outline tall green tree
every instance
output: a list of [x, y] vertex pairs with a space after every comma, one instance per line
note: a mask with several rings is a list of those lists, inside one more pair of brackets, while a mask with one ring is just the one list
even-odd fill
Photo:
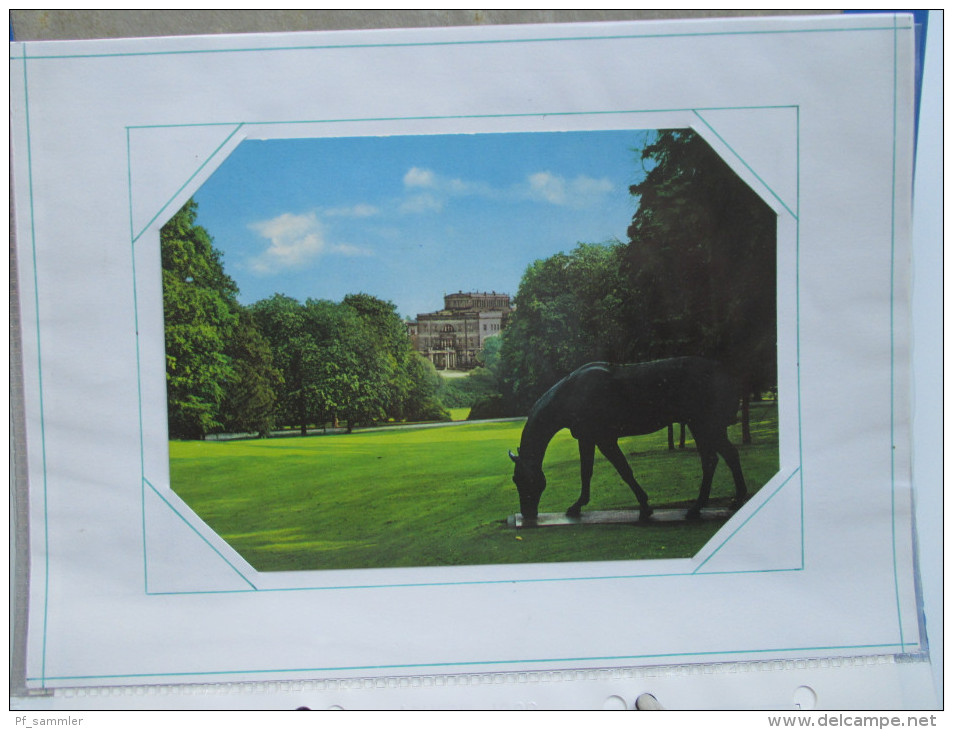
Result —
[[414, 366], [414, 352], [403, 322], [397, 312], [394, 304], [365, 293], [345, 295], [342, 304], [355, 312], [361, 320], [370, 341], [367, 345], [371, 352], [370, 356], [377, 364], [380, 372], [376, 374], [385, 382], [378, 391], [382, 398], [380, 405], [385, 416], [399, 420], [406, 418], [406, 406], [413, 390], [420, 383], [415, 383], [411, 370]]
[[390, 364], [367, 324], [354, 309], [346, 305], [317, 300], [308, 300], [304, 306], [308, 332], [313, 337], [317, 352], [316, 376], [311, 385], [315, 414], [322, 419], [346, 420], [349, 433], [356, 424], [375, 421], [383, 418], [389, 394], [389, 378], [392, 374]]
[[226, 384], [236, 376], [227, 352], [228, 340], [239, 322], [236, 284], [224, 271], [220, 252], [215, 248], [208, 232], [196, 223], [197, 204], [190, 199], [160, 230], [167, 375], [168, 414], [170, 436], [174, 438], [199, 438], [222, 425], [219, 410], [226, 393]]
[[225, 353], [229, 357], [233, 373], [225, 387], [225, 395], [220, 407], [221, 418], [224, 430], [239, 432], [256, 432], [265, 438], [275, 426], [278, 398], [276, 390], [283, 384], [283, 377], [275, 364], [270, 345], [258, 328], [250, 311], [242, 307], [238, 312], [238, 322], [226, 344]]
[[776, 214], [719, 156], [700, 136], [690, 130], [663, 130], [640, 152], [647, 175], [629, 191], [640, 200], [628, 232], [629, 242], [626, 253], [626, 271], [631, 290], [640, 293], [644, 300], [637, 312], [638, 324], [648, 333], [652, 356], [703, 355], [720, 360], [743, 380], [748, 393], [757, 393], [776, 384]]
[[482, 348], [477, 354], [476, 359], [479, 367], [484, 368], [490, 372], [494, 377], [498, 377], [500, 372], [501, 360], [502, 339], [500, 335], [495, 335], [484, 339]]
[[407, 397], [402, 408], [402, 414], [405, 419], [411, 421], [450, 421], [450, 415], [438, 394], [443, 384], [444, 380], [439, 374], [432, 362], [419, 353], [414, 353], [407, 364], [407, 375], [410, 385]]
[[315, 414], [320, 410], [315, 383], [321, 366], [322, 354], [314, 335], [308, 330], [308, 320], [304, 306], [296, 300], [285, 295], [276, 293], [267, 299], [255, 303], [250, 309], [264, 337], [268, 342], [272, 353], [273, 364], [282, 377], [276, 388], [277, 403], [276, 414], [277, 423], [282, 426], [297, 426], [305, 433], [309, 424], [314, 422]]
[[570, 253], [561, 253], [532, 263], [523, 275], [518, 292], [514, 298], [515, 310], [502, 336], [499, 371], [504, 394], [511, 398], [516, 410], [525, 411], [551, 385], [584, 363], [595, 360], [623, 361], [631, 357], [633, 337], [621, 316], [627, 299], [632, 296], [620, 272], [625, 248], [620, 242], [604, 244], [580, 244]]

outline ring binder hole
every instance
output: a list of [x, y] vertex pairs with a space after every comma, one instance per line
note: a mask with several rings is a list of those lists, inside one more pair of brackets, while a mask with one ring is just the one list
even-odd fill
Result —
[[810, 687], [806, 686], [799, 686], [794, 692], [793, 700], [796, 708], [803, 710], [812, 710], [816, 707], [817, 699], [816, 692]]
[[613, 695], [608, 697], [604, 702], [602, 710], [623, 710], [630, 709], [625, 699], [617, 695]]
[[649, 693], [642, 693], [637, 699], [635, 703], [635, 708], [638, 710], [662, 710], [664, 709], [655, 696]]

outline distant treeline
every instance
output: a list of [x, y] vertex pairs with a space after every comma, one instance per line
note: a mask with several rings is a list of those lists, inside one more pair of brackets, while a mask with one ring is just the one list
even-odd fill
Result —
[[434, 397], [441, 381], [432, 365], [413, 350], [404, 326], [393, 305], [366, 294], [349, 295], [341, 302], [309, 299], [303, 303], [279, 293], [245, 308], [237, 300], [238, 287], [224, 271], [220, 253], [213, 246], [208, 232], [196, 223], [196, 204], [191, 200], [161, 229], [170, 437], [199, 438], [214, 432], [252, 432], [265, 435], [278, 426], [299, 428], [330, 423], [352, 426], [384, 420], [446, 420], [450, 416]]

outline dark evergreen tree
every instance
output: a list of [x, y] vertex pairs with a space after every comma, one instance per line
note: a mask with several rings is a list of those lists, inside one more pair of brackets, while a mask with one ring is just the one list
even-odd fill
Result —
[[276, 423], [277, 395], [276, 391], [283, 383], [282, 375], [275, 365], [270, 345], [259, 330], [251, 313], [243, 308], [238, 311], [238, 323], [227, 343], [225, 351], [230, 360], [233, 372], [225, 387], [225, 396], [221, 406], [221, 419], [225, 430], [237, 432], [255, 432], [266, 438]]

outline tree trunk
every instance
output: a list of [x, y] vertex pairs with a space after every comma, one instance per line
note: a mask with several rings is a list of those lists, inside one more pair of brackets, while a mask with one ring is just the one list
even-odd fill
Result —
[[[686, 439], [686, 427], [684, 423], [679, 423], [679, 438], [678, 449], [685, 449]], [[668, 450], [675, 450], [674, 429], [674, 424], [670, 424], [668, 427]]]
[[748, 445], [752, 443], [752, 440], [750, 426], [750, 394], [746, 391], [742, 398], [742, 443]]

